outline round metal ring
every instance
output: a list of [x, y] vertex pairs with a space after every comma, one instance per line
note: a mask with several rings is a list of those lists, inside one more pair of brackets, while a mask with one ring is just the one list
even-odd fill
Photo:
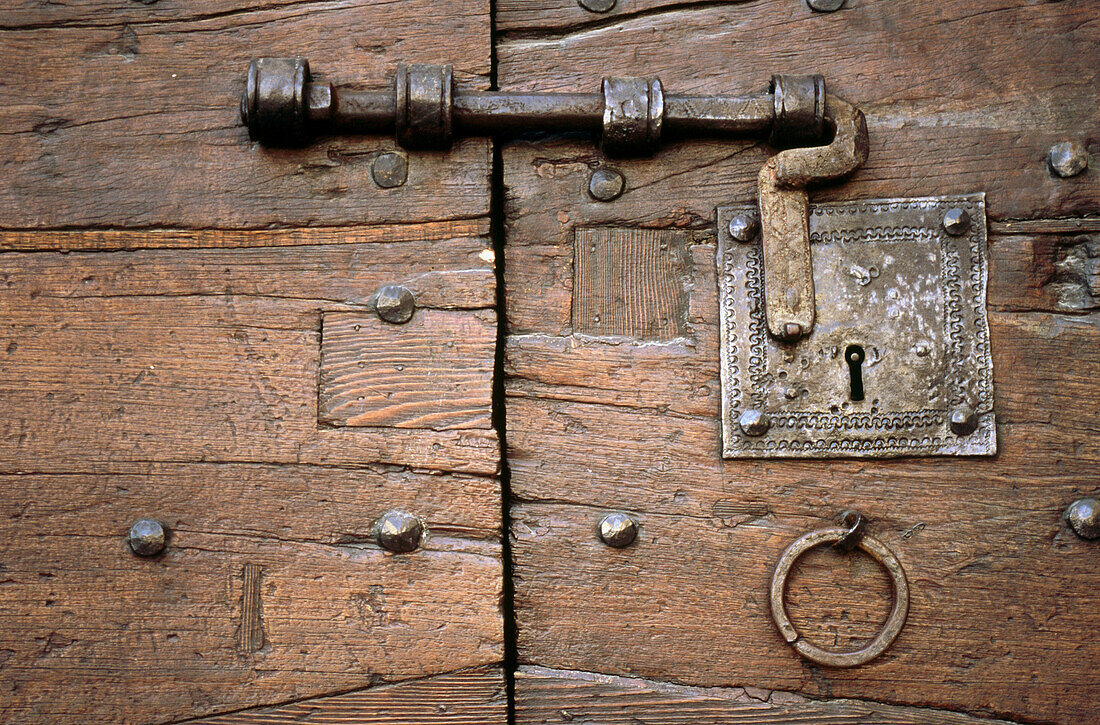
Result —
[[773, 619], [784, 638], [802, 656], [821, 665], [836, 667], [851, 667], [864, 664], [876, 658], [892, 644], [905, 624], [909, 606], [909, 590], [904, 571], [899, 561], [885, 545], [873, 537], [864, 535], [855, 545], [883, 566], [891, 576], [894, 590], [894, 605], [886, 624], [876, 638], [859, 650], [848, 652], [836, 652], [823, 649], [809, 642], [795, 629], [786, 612], [784, 600], [788, 575], [796, 560], [814, 547], [842, 542], [849, 533], [848, 527], [835, 527], [812, 531], [793, 542], [781, 556], [771, 581], [770, 600]]

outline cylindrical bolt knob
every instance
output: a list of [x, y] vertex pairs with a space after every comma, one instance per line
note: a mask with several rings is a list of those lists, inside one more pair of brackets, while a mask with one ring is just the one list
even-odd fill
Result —
[[260, 58], [252, 61], [249, 68], [246, 90], [241, 102], [241, 115], [252, 139], [266, 145], [291, 146], [303, 143], [307, 139], [306, 85], [310, 80], [309, 63], [303, 58]]
[[945, 213], [943, 220], [943, 227], [948, 234], [954, 236], [960, 236], [964, 234], [969, 230], [971, 222], [971, 218], [969, 214], [966, 210], [959, 208], [952, 208]]
[[763, 435], [770, 429], [771, 423], [769, 419], [762, 411], [755, 409], [748, 409], [743, 412], [739, 418], [738, 422], [741, 429], [745, 435], [755, 437]]
[[808, 6], [813, 10], [819, 12], [833, 12], [840, 9], [844, 5], [844, 0], [807, 0]]
[[402, 511], [390, 511], [381, 518], [377, 525], [377, 541], [380, 547], [395, 553], [406, 553], [414, 551], [420, 544], [424, 531], [424, 527], [421, 521], [413, 515]]
[[380, 288], [375, 297], [375, 308], [378, 315], [381, 319], [392, 324], [404, 324], [410, 320], [415, 309], [415, 299], [411, 292], [406, 288], [400, 285], [388, 285]]
[[625, 189], [625, 178], [621, 173], [613, 169], [602, 167], [595, 170], [591, 175], [589, 181], [589, 193], [593, 199], [604, 202], [610, 202], [620, 197]]
[[1065, 511], [1064, 517], [1067, 523], [1079, 537], [1090, 540], [1100, 539], [1100, 501], [1094, 498], [1082, 498], [1072, 503]]
[[159, 521], [149, 518], [142, 518], [133, 522], [130, 528], [128, 539], [130, 547], [134, 554], [143, 557], [155, 557], [164, 551], [167, 541], [167, 533], [164, 526]]
[[605, 515], [598, 523], [598, 533], [600, 538], [605, 544], [614, 548], [625, 548], [635, 541], [638, 531], [638, 524], [633, 518], [625, 514], [615, 512]]
[[978, 417], [974, 410], [967, 406], [959, 406], [951, 411], [949, 423], [952, 431], [957, 435], [963, 436], [971, 434], [977, 429], [979, 421]]
[[1057, 176], [1064, 178], [1072, 177], [1081, 173], [1088, 167], [1089, 155], [1084, 145], [1078, 142], [1069, 141], [1055, 144], [1049, 149], [1048, 162], [1051, 169]]
[[737, 242], [746, 243], [755, 239], [759, 231], [759, 221], [755, 216], [746, 214], [738, 214], [730, 219], [728, 226], [729, 232], [732, 238]]

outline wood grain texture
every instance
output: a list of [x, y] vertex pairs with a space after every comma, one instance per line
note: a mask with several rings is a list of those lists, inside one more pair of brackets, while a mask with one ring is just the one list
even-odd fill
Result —
[[492, 429], [492, 387], [497, 335], [496, 314], [492, 311], [468, 312], [417, 310], [410, 321], [397, 326], [383, 321], [373, 314], [327, 313], [323, 316], [319, 402], [319, 420], [328, 425], [364, 427], [376, 426], [438, 430]]
[[[496, 541], [458, 538], [432, 529], [423, 549], [399, 557], [380, 550], [368, 536], [372, 519], [402, 495], [384, 473], [286, 467], [167, 466], [112, 474], [5, 476], [2, 533], [4, 610], [0, 615], [0, 652], [6, 654], [0, 684], [5, 713], [25, 723], [165, 722], [498, 662], [502, 656], [500, 544]], [[157, 515], [171, 534], [166, 553], [152, 560], [134, 557], [125, 539], [129, 523], [139, 515]], [[325, 514], [332, 504], [327, 484], [335, 484], [339, 496], [358, 495], [365, 501]], [[261, 647], [251, 633], [242, 652], [240, 627], [250, 622], [264, 631]], [[425, 515], [437, 490], [462, 488], [436, 479], [444, 488], [420, 487]], [[332, 527], [334, 517], [348, 520], [353, 512], [362, 517], [349, 530]], [[255, 589], [249, 573], [263, 572]], [[287, 493], [305, 505], [293, 507]]]
[[[1053, 177], [1044, 160], [1050, 145], [1061, 140], [1079, 140], [1097, 156], [1100, 75], [1094, 60], [1100, 47], [1100, 32], [1092, 2], [1021, 2], [1017, 0], [955, 0], [912, 7], [887, 0], [866, 0], [836, 13], [813, 13], [797, 0], [761, 0], [749, 3], [660, 3], [666, 10], [633, 15], [633, 5], [623, 4], [620, 16], [565, 20], [560, 13], [576, 14], [572, 4], [513, 4], [503, 5], [500, 26], [506, 32], [498, 48], [499, 82], [503, 89], [596, 90], [603, 75], [657, 75], [669, 93], [745, 93], [763, 89], [773, 73], [824, 73], [830, 90], [859, 105], [866, 112], [872, 145], [868, 162], [844, 186], [821, 189], [821, 198], [914, 196], [987, 191], [991, 219], [1096, 214], [1100, 175], [1090, 171], [1070, 180]], [[679, 211], [707, 216], [717, 203], [752, 200], [756, 176], [769, 150], [759, 144], [736, 142], [698, 143], [659, 152], [652, 161], [619, 163], [629, 182], [624, 199], [645, 199], [664, 206], [666, 215]], [[583, 162], [592, 147], [577, 147], [564, 156]], [[516, 12], [516, 25], [527, 30], [508, 37], [510, 9]], [[706, 169], [703, 181], [684, 173], [692, 169]]]
[[[0, 306], [5, 322], [0, 377], [7, 415], [0, 429], [0, 461], [4, 471], [84, 471], [122, 461], [226, 461], [272, 463], [362, 464], [372, 462], [494, 474], [500, 459], [493, 430], [445, 431], [332, 430], [317, 426], [322, 312], [366, 312], [370, 296], [382, 284], [405, 280], [426, 307], [472, 308], [463, 314], [484, 323], [495, 292], [491, 257], [484, 238], [440, 242], [284, 247], [257, 249], [148, 250], [63, 255], [54, 253], [0, 255]], [[487, 412], [491, 404], [487, 388], [480, 405]], [[493, 364], [490, 350], [480, 367]]]
[[[573, 328], [571, 315], [574, 283], [574, 230], [596, 225], [626, 229], [675, 229], [687, 236], [695, 270], [686, 282], [691, 289], [687, 320], [689, 329], [713, 325], [714, 250], [714, 209], [734, 197], [731, 187], [742, 184], [749, 199], [756, 190], [747, 188], [757, 172], [745, 167], [742, 179], [711, 166], [693, 167], [691, 152], [704, 142], [667, 151], [668, 159], [617, 161], [618, 166], [632, 165], [624, 197], [610, 204], [591, 201], [585, 190], [590, 169], [603, 162], [595, 150], [562, 141], [538, 144], [514, 143], [506, 148], [503, 156], [506, 188], [506, 214], [509, 221], [507, 283], [520, 293], [509, 295], [508, 320], [512, 334], [570, 334]], [[992, 309], [1087, 312], [1096, 286], [1096, 232], [1089, 232], [1090, 222], [1086, 219], [1003, 224], [1004, 232], [991, 235], [989, 303]], [[824, 196], [858, 199], [864, 196], [842, 185]], [[733, 159], [745, 155], [735, 149]]]
[[145, 249], [244, 248], [255, 247], [382, 243], [417, 241], [443, 241], [474, 237], [486, 237], [489, 233], [489, 221], [486, 216], [474, 219], [389, 225], [306, 228], [238, 230], [212, 229], [143, 229], [138, 233], [131, 229], [93, 229], [38, 231], [6, 231], [0, 234], [0, 251], [111, 251]]
[[[725, 145], [726, 167], [703, 160], [698, 149], [720, 150], [703, 142], [662, 151], [654, 159], [617, 162], [627, 178], [627, 193], [613, 204], [595, 204], [584, 194], [588, 174], [603, 158], [577, 142], [511, 143], [503, 153], [506, 194], [506, 390], [519, 660], [522, 664], [647, 678], [701, 688], [754, 686], [826, 698], [851, 698], [1040, 722], [1076, 723], [1090, 720], [1100, 685], [1094, 666], [1100, 650], [1083, 632], [1095, 630], [1100, 604], [1095, 544], [1075, 537], [1060, 520], [1066, 504], [1096, 493], [1100, 320], [1095, 311], [1095, 242], [1089, 219], [1051, 221], [1046, 199], [1020, 207], [1037, 220], [1022, 227], [1010, 221], [990, 237], [989, 301], [1000, 455], [989, 460], [917, 459], [890, 461], [724, 461], [720, 458], [718, 320], [713, 206], [752, 195], [756, 148]], [[872, 519], [874, 533], [895, 551], [908, 573], [913, 599], [908, 623], [894, 646], [875, 662], [850, 671], [805, 664], [779, 637], [767, 608], [768, 581], [780, 552], [801, 534], [832, 523], [845, 508], [859, 508]], [[595, 225], [630, 229], [675, 229], [686, 235], [691, 263], [686, 336], [663, 342], [577, 336], [571, 315], [575, 288], [573, 230]], [[890, 582], [870, 559], [825, 551], [806, 556], [794, 571], [788, 595], [789, 614], [807, 636], [828, 647], [855, 648], [873, 637], [889, 612]], [[605, 547], [593, 534], [600, 515], [613, 510], [633, 512], [641, 522], [639, 542], [623, 552]], [[918, 168], [898, 168], [894, 193], [940, 193], [965, 190], [924, 178]], [[868, 196], [857, 181], [824, 193], [850, 199]], [[969, 168], [989, 172], [975, 156]], [[741, 180], [729, 169], [742, 162]], [[628, 716], [646, 717], [641, 705]]]
[[[661, 364], [656, 346], [577, 344], [569, 382], [549, 382], [569, 365], [567, 348], [546, 346], [548, 364], [524, 364], [521, 377], [508, 380], [509, 459], [516, 505], [511, 509], [520, 662], [663, 679], [698, 686], [754, 685], [827, 697], [851, 697], [989, 712], [999, 716], [1073, 723], [1091, 711], [1100, 682], [1092, 665], [1100, 653], [1084, 632], [1095, 626], [1100, 604], [1095, 544], [1078, 539], [1060, 522], [1063, 507], [1080, 496], [1099, 493], [1092, 474], [1099, 460], [1095, 379], [1100, 370], [1098, 319], [998, 313], [991, 318], [1001, 455], [990, 461], [923, 459], [892, 461], [733, 462], [720, 459], [716, 364], [709, 362], [716, 348], [674, 345]], [[828, 524], [845, 508], [858, 508], [874, 520], [874, 533], [896, 552], [908, 572], [913, 597], [908, 624], [894, 647], [869, 666], [846, 671], [814, 668], [802, 662], [777, 634], [767, 609], [767, 582], [781, 551], [800, 534]], [[889, 582], [872, 561], [822, 552], [804, 559], [792, 579], [788, 601], [793, 619], [809, 637], [829, 647], [853, 648], [872, 638], [889, 610]], [[592, 535], [595, 521], [606, 510], [633, 511], [641, 520], [640, 542], [624, 552], [606, 548]], [[609, 352], [602, 364], [593, 364], [599, 346]], [[639, 351], [639, 365], [631, 365], [628, 350]]]
[[237, 114], [249, 59], [261, 55], [302, 55], [309, 59], [318, 78], [386, 87], [398, 62], [410, 60], [454, 64], [458, 85], [476, 90], [488, 88], [490, 21], [488, 0], [461, 0], [443, 5], [417, 0], [398, 4], [376, 0], [335, 0], [328, 2], [221, 1], [200, 6], [91, 0], [69, 5], [21, 3], [0, 22], [0, 41], [10, 58], [5, 83], [0, 89], [0, 156], [6, 184], [0, 185], [0, 228], [29, 229], [80, 226], [137, 227], [141, 226], [259, 228], [271, 225], [338, 225], [471, 219], [488, 214], [490, 152], [487, 140], [462, 141], [450, 152], [415, 154], [409, 161], [409, 181], [401, 188], [381, 190], [371, 182], [370, 163], [379, 152], [393, 149], [394, 141], [379, 136], [322, 139], [301, 150], [268, 150], [250, 142]]
[[990, 300], [991, 305], [1007, 310], [1022, 311], [1038, 309], [1072, 313], [1089, 313], [1100, 309], [1100, 234], [1062, 235], [1042, 234], [1037, 235], [1001, 237], [998, 241], [996, 264], [993, 271], [997, 284], [993, 291], [999, 293]]
[[642, 230], [586, 227], [576, 229], [574, 241], [574, 280], [572, 302], [572, 324], [575, 332], [599, 337], [622, 336], [642, 340], [669, 340], [686, 334], [687, 297], [685, 287], [688, 277], [687, 235], [679, 230]]
[[569, 34], [618, 23], [631, 18], [644, 17], [689, 6], [726, 4], [730, 5], [751, 0], [720, 0], [716, 2], [693, 0], [616, 0], [610, 10], [600, 13], [591, 12], [577, 3], [569, 3], [558, 0], [500, 0], [496, 7], [498, 33], [502, 39], [527, 38], [556, 34]]
[[548, 725], [554, 723], [580, 722], [604, 725], [774, 725], [793, 723], [840, 725], [850, 723], [875, 723], [879, 725], [1004, 725], [1005, 721], [980, 718], [949, 711], [885, 705], [872, 702], [849, 700], [810, 700], [793, 693], [750, 687], [724, 688], [692, 688], [636, 678], [628, 678], [536, 667], [521, 667], [516, 674], [517, 686], [516, 721], [518, 725]]
[[349, 723], [360, 725], [445, 725], [487, 725], [507, 722], [507, 706], [503, 672], [498, 666], [468, 670], [368, 689], [335, 696], [298, 702], [274, 708], [241, 712], [197, 721], [197, 725], [272, 725], [307, 722], [311, 725], [343, 725]]

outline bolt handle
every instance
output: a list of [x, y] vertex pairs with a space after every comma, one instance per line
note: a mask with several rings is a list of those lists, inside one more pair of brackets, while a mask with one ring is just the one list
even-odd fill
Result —
[[[447, 148], [457, 133], [488, 134], [517, 131], [598, 131], [602, 149], [609, 155], [650, 155], [664, 137], [679, 135], [731, 135], [770, 132], [769, 143], [784, 150], [767, 161], [758, 178], [764, 269], [764, 306], [768, 333], [793, 345], [812, 331], [815, 323], [815, 294], [808, 226], [809, 203], [806, 186], [845, 177], [863, 164], [868, 154], [867, 126], [862, 111], [838, 98], [828, 97], [822, 76], [774, 76], [768, 93], [745, 97], [667, 95], [657, 78], [604, 78], [600, 93], [557, 93], [461, 92], [456, 89], [451, 65], [399, 64], [390, 91], [352, 91], [312, 81], [308, 61], [297, 58], [258, 58], [251, 62], [240, 113], [252, 139], [271, 146], [302, 146], [316, 134], [338, 132], [369, 133], [392, 132], [404, 148]], [[593, 197], [605, 202], [617, 197], [612, 188], [593, 189]]]

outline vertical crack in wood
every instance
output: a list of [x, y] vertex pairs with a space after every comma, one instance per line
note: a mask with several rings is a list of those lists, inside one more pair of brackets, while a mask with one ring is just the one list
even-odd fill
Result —
[[242, 654], [252, 654], [262, 649], [265, 643], [265, 636], [262, 624], [262, 612], [261, 589], [262, 566], [252, 563], [246, 563], [243, 568], [242, 575], [241, 622], [237, 634], [237, 649]]

